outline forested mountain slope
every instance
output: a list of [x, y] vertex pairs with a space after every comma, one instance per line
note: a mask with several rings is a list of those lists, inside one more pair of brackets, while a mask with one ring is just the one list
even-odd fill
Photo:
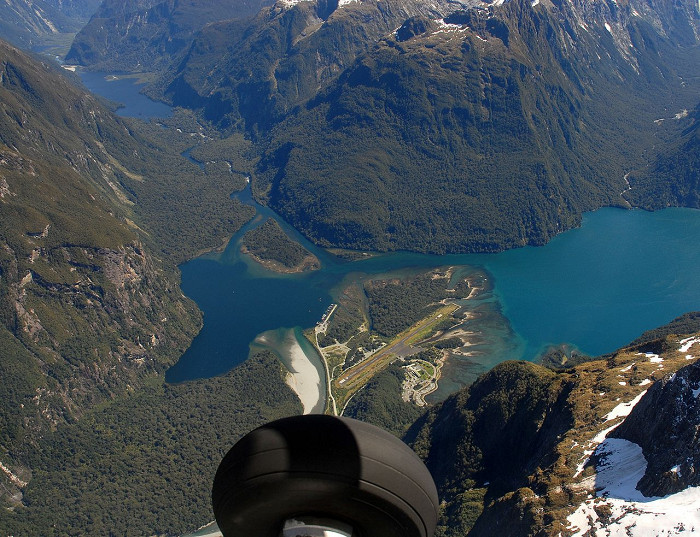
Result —
[[89, 22], [77, 35], [65, 61], [105, 71], [136, 72], [152, 71], [165, 68], [182, 49], [189, 45], [193, 34], [210, 22], [228, 19], [244, 19], [255, 15], [262, 6], [268, 4], [268, 0], [218, 0], [214, 2], [198, 0], [131, 0], [126, 2], [122, 0], [105, 0]]
[[[39, 62], [0, 41], [0, 378], [0, 450], [2, 497], [13, 495], [31, 480], [27, 457], [41, 436], [80, 417], [96, 405], [131, 392], [162, 373], [178, 359], [200, 327], [200, 315], [195, 305], [181, 294], [175, 263], [203, 248], [216, 246], [251, 215], [227, 198], [235, 187], [231, 173], [209, 175], [177, 153], [177, 143], [170, 148], [155, 144], [66, 79], [52, 64]], [[188, 189], [201, 190], [206, 183], [208, 192], [194, 198]], [[159, 126], [160, 137], [169, 131]]]
[[625, 195], [633, 204], [652, 209], [659, 209], [671, 206], [682, 206], [700, 208], [700, 106], [691, 111], [681, 110], [672, 117], [661, 117], [658, 121], [679, 123], [683, 127], [677, 138], [667, 145], [656, 159], [649, 165], [633, 172], [628, 176], [629, 192]]
[[128, 129], [91, 97], [79, 91], [46, 65], [34, 62], [10, 46], [0, 42], [0, 177], [1, 235], [0, 280], [3, 398], [0, 449], [13, 457], [22, 453], [25, 442], [31, 442], [40, 431], [74, 419], [85, 409], [99, 401], [125, 391], [143, 377], [161, 370], [177, 358], [197, 330], [199, 318], [193, 305], [179, 293], [174, 275], [145, 250], [134, 227], [126, 225], [127, 205], [109, 169], [113, 159], [105, 147], [106, 139], [133, 144]]
[[100, 4], [100, 0], [7, 0], [0, 5], [0, 39], [5, 39], [24, 49], [42, 49], [57, 41], [70, 41], [75, 33], [81, 29]]

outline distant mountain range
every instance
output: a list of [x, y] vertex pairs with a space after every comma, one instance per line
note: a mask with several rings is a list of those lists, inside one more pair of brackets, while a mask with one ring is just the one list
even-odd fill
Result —
[[0, 5], [0, 38], [10, 41], [16, 45], [29, 50], [50, 48], [57, 41], [72, 40], [74, 34], [82, 28], [100, 4], [101, 0], [7, 0]]
[[76, 63], [104, 71], [137, 72], [152, 71], [166, 68], [191, 42], [193, 34], [209, 23], [227, 19], [244, 19], [255, 15], [270, 0], [219, 0], [215, 2], [199, 0], [128, 0], [105, 0], [89, 22], [77, 35], [65, 59], [69, 63]]
[[[148, 90], [150, 95], [196, 111], [227, 133], [241, 132], [255, 141], [260, 160], [253, 182], [254, 194], [319, 245], [361, 249], [442, 252], [493, 251], [530, 244], [542, 244], [558, 233], [579, 224], [582, 213], [605, 205], [658, 207], [660, 181], [634, 171], [650, 164], [669, 137], [690, 124], [687, 116], [658, 123], [698, 104], [700, 22], [695, 3], [639, 0], [623, 4], [518, 0], [491, 4], [403, 0], [327, 1], [280, 1], [251, 17], [217, 22], [199, 5], [160, 4], [109, 10], [109, 1], [76, 40], [68, 59], [98, 68], [160, 69], [161, 76]], [[669, 204], [697, 204], [697, 183], [685, 180], [681, 195], [663, 195]]]

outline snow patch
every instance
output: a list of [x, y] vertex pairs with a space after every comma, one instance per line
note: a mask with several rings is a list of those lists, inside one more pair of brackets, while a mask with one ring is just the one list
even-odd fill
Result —
[[[700, 487], [694, 487], [666, 497], [645, 497], [635, 487], [646, 471], [647, 462], [639, 446], [626, 440], [618, 439], [607, 439], [597, 450], [600, 459], [595, 480], [597, 492], [596, 497], [583, 502], [573, 514], [568, 517], [569, 529], [575, 532], [574, 537], [582, 537], [588, 532], [597, 535], [607, 535], [615, 537], [643, 537], [680, 534], [689, 535], [700, 533], [700, 511], [696, 508], [700, 500]], [[608, 507], [611, 514], [602, 520], [598, 513], [605, 512], [603, 506]]]
[[636, 364], [636, 361], [628, 366], [622, 369], [620, 369], [620, 372], [627, 372], [631, 370]]
[[358, 3], [361, 1], [359, 0], [339, 0], [338, 3], [338, 8], [340, 8], [349, 4], [354, 3]]
[[436, 21], [439, 25], [439, 29], [434, 33], [453, 33], [466, 32], [470, 30], [469, 26], [464, 25], [448, 23], [445, 22], [443, 18]]
[[691, 337], [684, 339], [680, 341], [681, 345], [679, 349], [679, 353], [687, 353], [693, 345], [700, 342], [700, 337]]
[[606, 29], [606, 30], [612, 34], [612, 29], [610, 25], [606, 22], [604, 25]]
[[[574, 477], [576, 477], [582, 473], [591, 456], [602, 442], [604, 441], [609, 433], [620, 425], [621, 421], [599, 432], [588, 444], [588, 449], [584, 451], [584, 457], [577, 467]], [[642, 398], [646, 393], [645, 389], [632, 400], [626, 403], [620, 403], [604, 417], [604, 423], [621, 418], [627, 417], [634, 407]]]
[[646, 394], [646, 390], [638, 394], [634, 399], [627, 403], [622, 403], [616, 406], [612, 411], [607, 414], [604, 418], [606, 422], [622, 417], [627, 417], [634, 407], [642, 398]]
[[446, 21], [444, 19], [440, 19], [437, 21], [439, 26], [443, 29], [454, 30], [461, 30], [463, 29], [462, 25], [444, 22]]
[[651, 363], [661, 363], [663, 362], [663, 358], [662, 358], [657, 354], [656, 354], [648, 352], [646, 353], [637, 353], [637, 355], [642, 356], [646, 356], [644, 357], [648, 358]]
[[640, 384], [640, 386], [645, 386], [651, 384], [652, 381], [649, 379], [644, 379]]
[[531, 2], [531, 6], [534, 7], [540, 3], [540, 0], [534, 0]]

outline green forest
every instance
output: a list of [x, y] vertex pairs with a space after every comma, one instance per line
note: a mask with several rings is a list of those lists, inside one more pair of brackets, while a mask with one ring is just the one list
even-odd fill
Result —
[[298, 243], [290, 239], [274, 219], [270, 218], [261, 225], [247, 232], [243, 237], [242, 246], [243, 251], [258, 261], [274, 270], [286, 272], [297, 272], [316, 269], [320, 268], [320, 262], [315, 256]]
[[7, 534], [32, 536], [177, 534], [188, 532], [213, 519], [209, 497], [214, 474], [222, 457], [239, 438], [254, 428], [274, 419], [301, 413], [301, 404], [296, 396], [283, 381], [281, 363], [270, 353], [259, 353], [224, 376], [170, 386], [157, 378], [131, 396], [105, 403], [84, 414], [77, 422], [61, 428], [39, 440], [27, 454], [27, 460], [32, 468], [32, 479], [24, 491], [23, 506], [0, 512], [0, 525]]

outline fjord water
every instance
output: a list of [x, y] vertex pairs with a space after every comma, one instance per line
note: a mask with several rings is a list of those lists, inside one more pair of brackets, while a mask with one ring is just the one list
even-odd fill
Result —
[[[183, 291], [197, 302], [206, 315], [204, 329], [177, 365], [170, 369], [167, 379], [174, 382], [223, 373], [248, 357], [248, 346], [260, 332], [285, 327], [312, 327], [344, 282], [372, 275], [391, 274], [438, 266], [483, 267], [492, 277], [495, 291], [473, 305], [482, 314], [472, 327], [479, 332], [477, 355], [446, 366], [442, 397], [497, 363], [507, 359], [533, 359], [549, 345], [567, 343], [593, 356], [618, 349], [647, 330], [664, 324], [680, 314], [700, 308], [700, 251], [696, 246], [700, 231], [700, 210], [670, 209], [654, 213], [613, 209], [604, 209], [585, 215], [582, 227], [562, 234], [543, 247], [528, 247], [496, 254], [435, 256], [397, 253], [351, 263], [341, 262], [305, 243], [324, 261], [321, 271], [300, 275], [273, 275], [243, 257], [238, 251], [242, 232], [235, 236], [224, 254], [211, 254], [182, 265]], [[505, 327], [499, 312], [509, 321]], [[270, 215], [269, 209], [259, 208]]]
[[[637, 210], [605, 209], [584, 215], [582, 227], [561, 234], [544, 247], [528, 247], [496, 254], [431, 256], [398, 252], [352, 263], [342, 262], [305, 241], [270, 210], [253, 203], [248, 189], [236, 195], [244, 202], [255, 205], [260, 217], [235, 235], [224, 253], [206, 255], [182, 266], [182, 289], [204, 311], [204, 328], [177, 364], [166, 373], [171, 383], [222, 374], [247, 358], [251, 342], [264, 331], [312, 327], [345, 282], [371, 275], [407, 273], [418, 269], [449, 265], [482, 268], [490, 275], [494, 288], [470, 306], [478, 315], [472, 325], [475, 335], [474, 355], [446, 365], [437, 398], [443, 397], [503, 359], [534, 359], [547, 345], [568, 343], [591, 356], [613, 351], [647, 330], [662, 325], [685, 312], [700, 309], [700, 210], [672, 209], [651, 213]], [[241, 234], [268, 217], [275, 217], [289, 233], [320, 257], [323, 265], [320, 271], [299, 275], [272, 274], [239, 253]], [[137, 110], [140, 117], [164, 117], [162, 107], [138, 93], [139, 86], [127, 81], [100, 82], [103, 74], [83, 80], [90, 89], [106, 96], [104, 88], [119, 88], [119, 95], [110, 97], [127, 105], [119, 113]]]
[[680, 314], [700, 308], [700, 212], [696, 210], [672, 208], [652, 213], [639, 210], [628, 211], [608, 208], [584, 215], [583, 227], [561, 234], [544, 247], [518, 249], [487, 257], [480, 257], [484, 265], [494, 276], [496, 288], [504, 307], [503, 311], [524, 343], [523, 358], [531, 359], [548, 344], [572, 343], [589, 354], [596, 355], [612, 351], [638, 337], [643, 331], [662, 325]]
[[113, 75], [107, 73], [78, 70], [77, 72], [86, 88], [92, 92], [119, 104], [118, 115], [143, 119], [171, 117], [172, 113], [172, 108], [166, 104], [154, 101], [139, 93], [143, 85], [138, 83], [133, 77]]

